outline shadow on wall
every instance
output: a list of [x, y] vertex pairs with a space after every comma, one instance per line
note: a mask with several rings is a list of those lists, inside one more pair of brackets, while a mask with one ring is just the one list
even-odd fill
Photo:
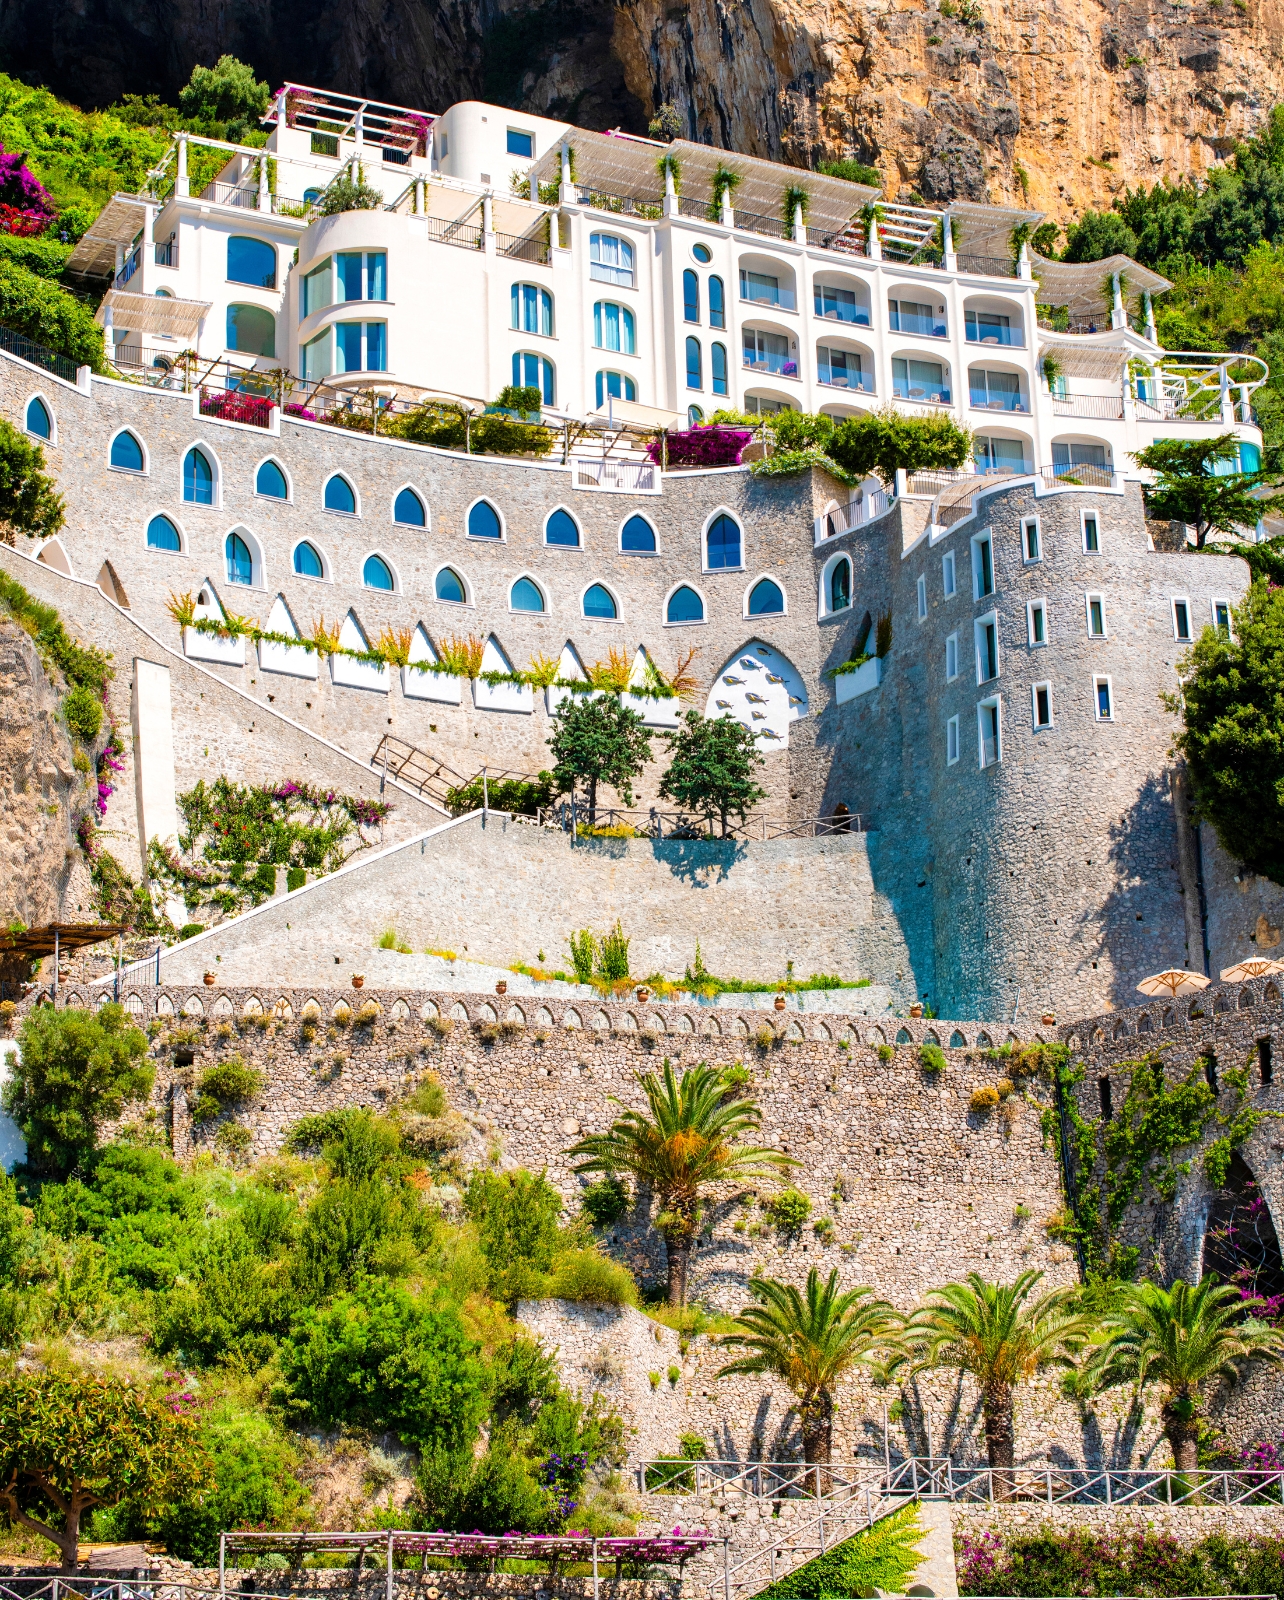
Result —
[[[1146, 974], [1184, 965], [1187, 959], [1183, 901], [1178, 870], [1178, 840], [1167, 772], [1148, 775], [1131, 807], [1109, 827], [1109, 862], [1114, 884], [1101, 903], [1099, 940], [1096, 955], [1108, 954], [1113, 971], [1110, 993], [1114, 1007], [1127, 1009], [1138, 1004], [1137, 984]], [[1203, 963], [1198, 954], [1190, 955], [1190, 968], [1201, 972]]]
[[656, 860], [668, 867], [672, 875], [695, 888], [708, 888], [727, 880], [736, 864], [747, 854], [744, 841], [719, 839], [698, 841], [667, 840], [654, 842], [653, 853]]

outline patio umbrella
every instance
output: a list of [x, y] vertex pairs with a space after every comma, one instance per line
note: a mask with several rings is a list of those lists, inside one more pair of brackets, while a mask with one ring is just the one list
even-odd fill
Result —
[[1266, 958], [1250, 958], [1221, 970], [1220, 977], [1223, 982], [1240, 983], [1264, 976], [1273, 976], [1284, 973], [1284, 963]]
[[1175, 998], [1180, 995], [1195, 993], [1207, 987], [1211, 981], [1201, 974], [1181, 969], [1169, 969], [1160, 973], [1146, 977], [1137, 986], [1139, 992], [1150, 996], [1167, 995]]

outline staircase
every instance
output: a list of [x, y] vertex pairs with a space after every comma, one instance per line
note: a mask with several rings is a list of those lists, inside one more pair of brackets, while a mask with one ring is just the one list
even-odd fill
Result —
[[712, 1579], [708, 1586], [712, 1600], [745, 1600], [853, 1535], [867, 1529], [884, 1516], [908, 1503], [907, 1496], [875, 1496], [866, 1491], [844, 1491], [822, 1497], [816, 1514], [742, 1554], [729, 1546], [729, 1559], [722, 1575]]
[[371, 760], [372, 768], [415, 790], [423, 798], [449, 814], [452, 809], [448, 798], [451, 791], [461, 789], [486, 777], [491, 784], [511, 780], [534, 781], [536, 774], [506, 770], [481, 768], [469, 778], [462, 775], [424, 751], [390, 735], [384, 735]]

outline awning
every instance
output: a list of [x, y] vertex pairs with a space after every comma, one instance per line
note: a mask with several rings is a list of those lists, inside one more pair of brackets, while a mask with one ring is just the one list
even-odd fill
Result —
[[958, 227], [953, 242], [956, 253], [1011, 259], [1012, 254], [1011, 237], [1015, 227], [1023, 225], [1033, 230], [1043, 219], [1045, 213], [965, 201], [954, 201], [942, 209]]
[[609, 410], [604, 406], [596, 409], [590, 414], [597, 420], [605, 421], [609, 415], [614, 425], [651, 431], [683, 429], [687, 424], [685, 414], [628, 401], [613, 398]]
[[1142, 290], [1157, 294], [1172, 287], [1170, 281], [1120, 253], [1094, 262], [1072, 264], [1048, 260], [1032, 252], [1031, 259], [1034, 275], [1039, 281], [1038, 301], [1043, 304], [1067, 307], [1071, 316], [1089, 317], [1100, 315], [1103, 305], [1109, 309], [1112, 297], [1106, 281], [1113, 275], [1118, 274], [1125, 280], [1122, 286], [1125, 299], [1134, 302]]
[[[1040, 343], [1039, 361], [1052, 356], [1065, 376], [1118, 381], [1124, 362], [1134, 355], [1141, 355], [1142, 340], [1134, 337], [1127, 345], [1122, 343], [1116, 331], [1110, 345], [1086, 344], [1091, 335], [1082, 336], [1084, 343], [1058, 343], [1055, 339]], [[1109, 332], [1099, 337], [1110, 339], [1113, 335]]]
[[87, 276], [114, 276], [116, 269], [116, 246], [123, 246], [127, 251], [145, 224], [146, 204], [138, 195], [116, 194], [107, 203], [75, 247], [66, 264], [66, 271]]
[[100, 326], [105, 324], [104, 309], [111, 306], [114, 324], [135, 333], [163, 334], [181, 338], [195, 338], [202, 320], [212, 307], [212, 303], [187, 300], [165, 295], [152, 295], [112, 289], [107, 293], [95, 317]]
[[99, 924], [64, 923], [51, 923], [27, 928], [18, 931], [0, 930], [0, 956], [12, 954], [33, 960], [55, 953], [55, 935], [60, 953], [100, 943], [131, 931], [132, 924], [103, 923]]

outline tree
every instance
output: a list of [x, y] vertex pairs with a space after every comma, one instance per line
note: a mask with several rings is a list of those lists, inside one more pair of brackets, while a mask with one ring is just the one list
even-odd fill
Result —
[[1115, 254], [1122, 254], [1135, 258], [1138, 240], [1124, 218], [1114, 211], [1100, 213], [1088, 209], [1079, 220], [1067, 229], [1067, 241], [1061, 257], [1063, 261], [1077, 263], [1094, 262]]
[[319, 206], [320, 215], [328, 217], [355, 210], [378, 210], [383, 204], [383, 194], [367, 182], [363, 166], [357, 163], [343, 171], [327, 190]]
[[575, 1172], [628, 1173], [655, 1194], [660, 1210], [655, 1223], [666, 1245], [668, 1299], [673, 1307], [686, 1304], [690, 1255], [699, 1228], [701, 1198], [712, 1185], [781, 1173], [799, 1164], [796, 1160], [776, 1150], [736, 1142], [759, 1129], [762, 1116], [754, 1099], [726, 1098], [727, 1084], [721, 1070], [702, 1064], [689, 1068], [679, 1081], [666, 1061], [663, 1080], [653, 1073], [635, 1075], [648, 1103], [649, 1114], [627, 1107], [605, 1133], [586, 1137], [571, 1147], [567, 1154], [584, 1157]]
[[748, 810], [766, 797], [766, 790], [754, 781], [754, 771], [765, 764], [753, 732], [738, 721], [724, 717], [708, 719], [693, 709], [686, 711], [681, 728], [666, 735], [673, 757], [659, 784], [660, 795], [707, 818], [719, 816], [722, 837], [728, 837], [728, 816], [733, 812], [743, 821]]
[[98, 374], [106, 371], [103, 332], [95, 323], [90, 309], [59, 286], [13, 260], [0, 257], [0, 324], [54, 350], [78, 364], [87, 364]]
[[1284, 885], [1284, 591], [1255, 581], [1236, 611], [1231, 632], [1206, 628], [1186, 659], [1181, 698], [1183, 725], [1174, 742], [1188, 764], [1196, 811], [1212, 823], [1224, 848], [1253, 871]]
[[59, 1011], [43, 1006], [25, 1016], [19, 1034], [20, 1054], [2, 1097], [4, 1108], [16, 1119], [26, 1140], [28, 1165], [43, 1173], [64, 1176], [92, 1152], [101, 1122], [118, 1116], [125, 1104], [149, 1095], [155, 1072], [146, 1060], [147, 1036], [131, 1025], [122, 1006], [109, 1002], [92, 1015], [78, 1009]]
[[[192, 1419], [177, 1414], [167, 1401], [116, 1379], [45, 1372], [10, 1373], [0, 1388], [0, 1500], [14, 1521], [51, 1541], [60, 1551], [64, 1571], [76, 1568], [81, 1519], [87, 1509], [130, 1501], [145, 1515], [159, 1515], [166, 1502], [179, 1496], [197, 1502], [210, 1484], [211, 1468]], [[58, 1528], [31, 1513], [51, 1505], [63, 1517]]]
[[214, 129], [243, 132], [257, 131], [257, 124], [266, 111], [271, 95], [268, 83], [255, 80], [253, 68], [229, 54], [220, 57], [213, 69], [195, 65], [188, 83], [179, 93], [179, 110], [203, 131], [213, 133]]
[[1284, 493], [1262, 493], [1272, 475], [1262, 471], [1218, 470], [1220, 464], [1238, 462], [1239, 442], [1233, 432], [1204, 440], [1160, 439], [1131, 455], [1137, 465], [1156, 473], [1156, 480], [1145, 492], [1151, 514], [1195, 527], [1197, 547], [1202, 549], [1210, 532], [1236, 534], [1255, 527], [1260, 518], [1284, 506]]
[[1082, 1388], [1100, 1389], [1124, 1383], [1134, 1384], [1138, 1395], [1155, 1383], [1162, 1388], [1161, 1423], [1179, 1472], [1197, 1468], [1204, 1385], [1217, 1378], [1238, 1379], [1242, 1364], [1259, 1357], [1278, 1359], [1284, 1350], [1284, 1333], [1255, 1317], [1235, 1286], [1219, 1283], [1213, 1274], [1192, 1285], [1178, 1278], [1168, 1290], [1149, 1282], [1121, 1285], [1114, 1313], [1106, 1317], [1106, 1340], [1084, 1372]]
[[1013, 1394], [1017, 1386], [1050, 1366], [1073, 1366], [1073, 1355], [1090, 1333], [1091, 1319], [1068, 1310], [1069, 1290], [1054, 1290], [1028, 1305], [1028, 1298], [1043, 1273], [1027, 1269], [1010, 1286], [987, 1282], [972, 1272], [963, 1283], [950, 1283], [932, 1292], [927, 1301], [913, 1312], [905, 1327], [905, 1349], [914, 1355], [913, 1371], [948, 1368], [971, 1374], [981, 1393], [989, 1466], [1002, 1472], [994, 1484], [995, 1499], [1011, 1497], [1014, 1450]]
[[0, 540], [13, 545], [15, 532], [22, 532], [31, 537], [50, 537], [65, 524], [65, 502], [57, 493], [54, 482], [44, 471], [45, 461], [42, 448], [28, 440], [8, 422], [0, 420]]
[[554, 733], [548, 742], [555, 759], [553, 778], [557, 794], [573, 793], [580, 782], [586, 786], [590, 823], [595, 817], [599, 782], [612, 786], [627, 805], [632, 803], [632, 783], [650, 757], [650, 734], [638, 713], [623, 705], [618, 695], [604, 694], [594, 697], [570, 695], [554, 714]]
[[873, 1292], [864, 1286], [839, 1294], [836, 1268], [822, 1288], [816, 1267], [811, 1267], [803, 1297], [796, 1287], [768, 1278], [751, 1278], [748, 1287], [757, 1304], [744, 1308], [734, 1319], [735, 1329], [721, 1338], [723, 1346], [738, 1346], [753, 1352], [721, 1368], [717, 1376], [770, 1372], [780, 1377], [795, 1393], [806, 1462], [830, 1464], [835, 1386], [842, 1374], [884, 1344], [901, 1319], [889, 1303], [865, 1298]]
[[874, 472], [887, 485], [893, 484], [898, 468], [909, 472], [960, 467], [972, 450], [972, 433], [948, 415], [917, 416], [900, 414], [888, 408], [872, 415], [848, 419], [833, 431], [826, 448], [833, 461], [862, 479]]

